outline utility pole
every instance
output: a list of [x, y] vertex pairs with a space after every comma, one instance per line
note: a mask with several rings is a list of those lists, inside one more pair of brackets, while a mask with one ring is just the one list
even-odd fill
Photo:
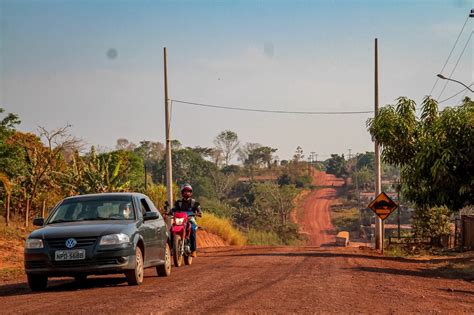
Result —
[[166, 139], [166, 180], [167, 196], [167, 200], [169, 207], [173, 207], [172, 175], [172, 166], [171, 149], [170, 126], [170, 119], [169, 100], [168, 89], [167, 66], [167, 50], [165, 46], [164, 48], [164, 84], [165, 106], [165, 117]]
[[311, 167], [312, 160], [311, 156], [308, 156], [308, 176], [312, 176]]
[[[375, 184], [375, 199], [381, 192], [381, 176], [380, 153], [380, 149], [379, 144], [377, 140], [375, 140], [375, 177], [376, 175]], [[379, 105], [378, 66], [378, 40], [379, 39], [375, 38], [375, 69], [374, 82], [375, 86], [374, 97], [374, 117], [377, 117], [379, 109]], [[381, 250], [382, 254], [384, 249], [383, 246], [384, 239], [383, 234], [383, 221], [377, 216], [375, 216], [375, 245], [376, 249]]]
[[351, 153], [352, 149], [348, 149], [349, 154], [348, 157], [349, 161], [352, 157], [352, 154]]

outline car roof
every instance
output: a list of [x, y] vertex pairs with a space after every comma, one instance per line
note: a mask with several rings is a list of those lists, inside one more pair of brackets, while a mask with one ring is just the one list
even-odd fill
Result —
[[97, 200], [106, 199], [112, 197], [139, 197], [143, 198], [148, 196], [141, 193], [133, 192], [114, 192], [110, 193], [102, 193], [86, 194], [73, 196], [65, 198], [64, 200], [86, 199], [99, 199]]

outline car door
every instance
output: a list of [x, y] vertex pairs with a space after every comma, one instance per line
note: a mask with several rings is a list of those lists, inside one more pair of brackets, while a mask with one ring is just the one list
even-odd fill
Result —
[[153, 236], [153, 230], [150, 225], [149, 221], [144, 221], [144, 216], [146, 212], [146, 209], [139, 197], [135, 199], [140, 220], [139, 221], [138, 232], [141, 236], [143, 240], [145, 248], [144, 263], [145, 265], [149, 265], [150, 261], [152, 261], [156, 259], [153, 252], [152, 240]]
[[166, 223], [164, 219], [157, 208], [155, 206], [152, 201], [148, 198], [146, 198], [146, 200], [151, 210], [152, 211], [157, 213], [159, 217], [157, 220], [154, 220], [156, 224], [156, 228], [155, 233], [157, 238], [156, 242], [158, 245], [158, 256], [160, 260], [164, 260], [165, 258], [165, 248], [167, 240], [167, 227]]
[[[146, 251], [148, 255], [147, 263], [151, 263], [152, 264], [160, 261], [160, 252], [159, 235], [160, 231], [158, 221], [158, 219], [143, 221], [144, 229], [146, 231], [147, 241], [147, 247]], [[150, 204], [145, 197], [140, 197], [139, 199], [142, 210], [143, 215], [145, 216], [147, 212], [153, 212]]]

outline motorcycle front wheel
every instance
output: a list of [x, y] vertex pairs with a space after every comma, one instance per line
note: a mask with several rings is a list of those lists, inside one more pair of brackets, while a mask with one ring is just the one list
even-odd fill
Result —
[[175, 267], [180, 267], [183, 263], [182, 246], [182, 239], [180, 235], [174, 235], [173, 240], [173, 260]]

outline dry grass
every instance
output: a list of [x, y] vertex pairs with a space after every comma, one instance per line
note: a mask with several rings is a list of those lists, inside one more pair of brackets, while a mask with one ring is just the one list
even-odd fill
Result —
[[25, 229], [22, 225], [13, 223], [9, 226], [6, 226], [4, 222], [0, 222], [0, 280], [7, 281], [15, 278], [24, 273], [23, 262], [23, 258], [24, 242], [27, 236], [31, 231], [33, 229]]
[[204, 213], [202, 218], [198, 218], [197, 224], [203, 228], [207, 231], [220, 237], [227, 243], [230, 245], [245, 245], [247, 240], [243, 234], [235, 228], [232, 225], [228, 219], [219, 218], [209, 213]]

